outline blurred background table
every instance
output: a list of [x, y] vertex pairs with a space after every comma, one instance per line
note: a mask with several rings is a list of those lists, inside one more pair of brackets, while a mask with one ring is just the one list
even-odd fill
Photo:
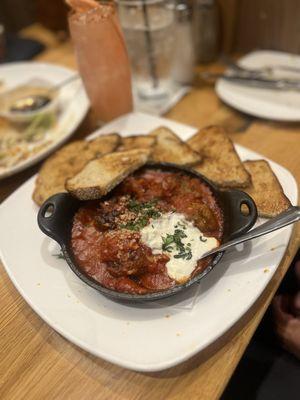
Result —
[[[247, 314], [228, 332], [219, 340], [189, 361], [169, 370], [158, 373], [146, 374], [129, 371], [105, 362], [81, 350], [64, 339], [35, 314], [18, 293], [10, 281], [1, 265], [0, 270], [1, 281], [0, 286], [1, 305], [0, 324], [1, 329], [0, 344], [1, 353], [0, 374], [0, 398], [4, 400], [19, 399], [106, 399], [113, 400], [126, 399], [130, 400], [139, 399], [171, 400], [187, 398], [192, 399], [211, 400], [219, 398], [227, 384], [298, 249], [300, 241], [300, 228], [299, 223], [294, 229], [290, 244], [280, 265], [268, 287]], [[218, 99], [212, 86], [205, 85], [196, 79], [194, 87], [165, 117], [200, 128], [212, 124], [220, 124], [227, 129], [233, 141], [260, 153], [284, 166], [300, 181], [300, 123], [289, 124], [256, 119], [242, 114], [229, 108]], [[37, 39], [46, 45], [46, 50], [37, 57], [36, 61], [53, 63], [72, 68], [77, 68], [71, 44], [68, 40], [63, 40], [37, 23], [22, 31], [22, 36]], [[0, 202], [30, 177], [38, 171], [40, 164], [0, 182]], [[90, 112], [71, 140], [85, 137], [95, 129], [96, 124]], [[222, 65], [216, 63], [205, 67], [205, 70], [217, 72], [223, 69]]]

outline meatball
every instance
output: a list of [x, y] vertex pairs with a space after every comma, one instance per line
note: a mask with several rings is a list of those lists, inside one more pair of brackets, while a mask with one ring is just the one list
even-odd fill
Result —
[[113, 276], [120, 277], [136, 275], [140, 275], [144, 272], [147, 265], [147, 252], [141, 242], [138, 233], [125, 230], [120, 231], [110, 232], [104, 235], [102, 243], [101, 260], [107, 264], [107, 269]]

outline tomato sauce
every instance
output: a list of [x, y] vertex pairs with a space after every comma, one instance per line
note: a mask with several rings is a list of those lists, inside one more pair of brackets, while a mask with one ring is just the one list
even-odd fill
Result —
[[[156, 169], [146, 168], [125, 179], [109, 196], [104, 199], [87, 203], [78, 210], [74, 217], [71, 243], [76, 262], [85, 273], [103, 286], [120, 292], [136, 294], [144, 294], [168, 289], [176, 285], [175, 281], [168, 276], [166, 265], [170, 257], [166, 254], [153, 254], [151, 249], [142, 242], [140, 230], [163, 212], [177, 212], [185, 215], [186, 219], [192, 221], [205, 235], [214, 237], [221, 242], [223, 237], [224, 227], [223, 213], [209, 187], [202, 181], [182, 172], [166, 172]], [[208, 257], [199, 261], [192, 275], [193, 276], [202, 271], [210, 264], [212, 258]]]

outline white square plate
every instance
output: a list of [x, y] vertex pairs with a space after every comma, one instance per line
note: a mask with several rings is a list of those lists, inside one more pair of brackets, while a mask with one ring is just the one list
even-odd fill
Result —
[[[300, 121], [300, 90], [273, 90], [261, 88], [249, 87], [235, 83], [230, 82], [223, 79], [218, 79], [216, 86], [216, 91], [219, 97], [227, 104], [241, 111], [251, 115], [272, 120], [291, 121]], [[272, 79], [284, 78], [300, 80], [300, 56], [282, 52], [262, 50], [264, 51], [255, 51], [248, 54], [239, 60], [238, 64], [245, 68], [253, 69], [258, 68], [263, 68], [271, 66], [284, 66], [299, 69], [299, 72], [285, 72], [275, 69]]]
[[[232, 326], [249, 308], [263, 291], [277, 268], [288, 244], [292, 228], [288, 227], [264, 237], [248, 242], [241, 251], [233, 251], [226, 253], [214, 270], [197, 286], [173, 298], [163, 300], [156, 304], [134, 306], [120, 304], [106, 298], [80, 281], [69, 268], [65, 261], [54, 256], [60, 251], [58, 245], [39, 231], [36, 219], [38, 210], [31, 198], [35, 180], [34, 176], [9, 197], [0, 207], [1, 230], [0, 235], [1, 254], [6, 270], [17, 289], [28, 303], [46, 322], [63, 336], [87, 351], [106, 360], [124, 367], [141, 371], [156, 371], [171, 367], [187, 359], [206, 347]], [[114, 131], [120, 132], [124, 135], [140, 133], [145, 133], [161, 125], [168, 126], [185, 140], [197, 129], [168, 120], [138, 113], [134, 113], [118, 119], [96, 132], [93, 136]], [[271, 162], [272, 167], [292, 203], [297, 204], [297, 185], [292, 175], [278, 164]], [[239, 146], [235, 146], [242, 159], [257, 159], [263, 156]]]

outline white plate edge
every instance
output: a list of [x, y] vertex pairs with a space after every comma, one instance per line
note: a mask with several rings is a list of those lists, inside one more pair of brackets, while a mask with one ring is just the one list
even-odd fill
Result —
[[[228, 98], [223, 92], [223, 84], [227, 85], [227, 81], [219, 77], [215, 85], [215, 90], [218, 96], [224, 103], [237, 110], [253, 117], [261, 118], [267, 120], [271, 120], [286, 122], [298, 122], [300, 119], [300, 111], [299, 113], [299, 117], [292, 117], [286, 116], [280, 117], [275, 114], [271, 117], [260, 111], [260, 108], [256, 108], [252, 111], [252, 107], [249, 108], [239, 105], [236, 101], [232, 100], [230, 93]], [[261, 56], [262, 54], [284, 56], [299, 57], [300, 60], [299, 55], [287, 53], [286, 52], [267, 49], [268, 50], [255, 50], [248, 53], [239, 59], [238, 61], [242, 63], [246, 61], [250, 58], [257, 55]], [[226, 85], [224, 91], [228, 92]]]
[[[79, 90], [86, 98], [85, 110], [82, 114], [82, 116], [78, 121], [77, 125], [71, 129], [69, 133], [65, 135], [51, 145], [46, 147], [44, 151], [39, 152], [34, 156], [21, 162], [10, 168], [6, 169], [2, 172], [0, 172], [0, 180], [9, 177], [30, 167], [37, 163], [45, 158], [54, 151], [61, 145], [65, 143], [75, 132], [75, 131], [80, 125], [86, 116], [89, 108], [89, 102], [86, 95], [82, 84]], [[36, 67], [47, 70], [49, 68], [63, 71], [65, 73], [74, 73], [74, 69], [54, 64], [43, 62], [16, 62], [8, 63], [0, 65], [0, 75], [1, 73], [1, 69], [11, 69], [16, 67], [16, 69], [24, 67], [32, 68], [33, 63]]]
[[[216, 338], [211, 341], [208, 340], [202, 343], [199, 347], [195, 347], [192, 351], [180, 357], [178, 355], [175, 359], [153, 364], [143, 364], [135, 363], [118, 359], [107, 354], [99, 353], [88, 348], [82, 341], [60, 329], [54, 321], [52, 321], [35, 307], [23, 292], [11, 274], [1, 249], [0, 250], [0, 257], [2, 260], [5, 270], [18, 291], [24, 299], [30, 306], [44, 321], [65, 338], [89, 353], [90, 353], [109, 362], [131, 370], [147, 372], [164, 370], [183, 362], [192, 357], [210, 344], [214, 342], [226, 332], [230, 330], [235, 323], [246, 313], [241, 311], [238, 318], [229, 326], [226, 327]], [[298, 186], [294, 177], [288, 169], [256, 152], [243, 146], [235, 144], [237, 149], [243, 149], [251, 153], [252, 156], [262, 158], [282, 169], [286, 173], [287, 173], [295, 185], [297, 200], [298, 198]], [[36, 178], [37, 174], [36, 174], [25, 182], [5, 200], [0, 206], [0, 208], [8, 202], [10, 198], [17, 194], [22, 188]], [[166, 120], [169, 122], [175, 123], [179, 128], [182, 127], [194, 129], [196, 132], [197, 128], [188, 125], [182, 124], [172, 120]], [[248, 311], [262, 294], [266, 287], [266, 286], [260, 290], [255, 298], [254, 298], [246, 312]], [[100, 129], [91, 134], [88, 138], [97, 136], [102, 133]], [[292, 228], [289, 235], [289, 239], [284, 249], [283, 257], [289, 244], [292, 232]], [[128, 116], [134, 116], [137, 114], [147, 117], [149, 115], [142, 113], [132, 113]], [[272, 276], [274, 275], [282, 259], [282, 257], [277, 266], [274, 270]], [[166, 118], [161, 118], [154, 116], [150, 116], [150, 117], [162, 120]], [[117, 120], [121, 120], [129, 115], [118, 118]]]

